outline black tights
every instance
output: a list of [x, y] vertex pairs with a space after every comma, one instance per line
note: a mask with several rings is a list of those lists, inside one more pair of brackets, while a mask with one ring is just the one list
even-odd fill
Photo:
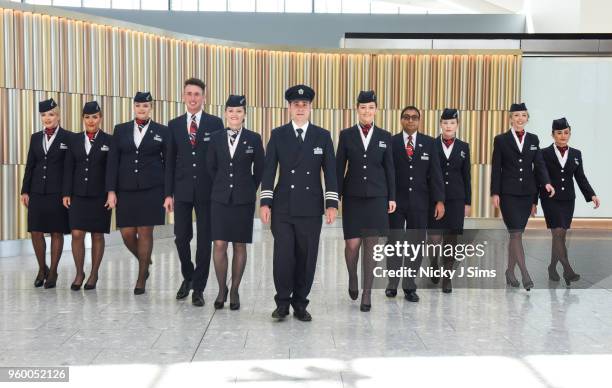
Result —
[[[85, 246], [84, 241], [86, 232], [81, 230], [72, 230], [72, 251], [76, 268], [76, 276], [74, 282], [76, 284], [82, 284], [85, 277], [84, 269], [85, 253]], [[105, 248], [105, 241], [103, 233], [91, 233], [92, 243], [92, 249], [91, 253], [92, 261], [92, 269], [87, 283], [93, 285], [98, 281], [98, 274]]]
[[510, 276], [514, 277], [514, 271], [516, 264], [519, 267], [523, 280], [531, 280], [526, 266], [525, 255], [523, 246], [522, 241], [522, 237], [523, 231], [509, 231], [508, 259], [508, 265], [507, 270]]
[[556, 268], [557, 262], [561, 262], [563, 269], [564, 274], [569, 275], [576, 275], [570, 264], [568, 258], [566, 243], [566, 236], [567, 230], [563, 228], [555, 228], [551, 230], [552, 237], [552, 241], [551, 260], [550, 266], [556, 273]]
[[363, 279], [362, 277], [363, 287], [361, 304], [371, 304], [371, 290], [373, 282], [373, 272], [375, 265], [373, 258], [373, 251], [374, 247], [380, 238], [376, 236], [377, 237], [355, 238], [345, 240], [345, 259], [349, 276], [349, 290], [358, 290], [358, 281], [357, 270], [360, 248], [363, 244], [363, 252], [362, 267]]
[[[44, 236], [44, 232], [37, 232], [33, 231], [31, 234], [31, 238], [35, 254], [39, 268], [38, 274], [41, 275], [46, 272], [46, 242]], [[64, 238], [62, 233], [51, 233], [51, 264], [49, 274], [49, 278], [54, 279], [57, 277], [57, 271], [63, 248]]]
[[[218, 281], [219, 291], [216, 301], [220, 302], [225, 301], [225, 293], [227, 288], [228, 256], [227, 251], [229, 243], [227, 241], [215, 240], [213, 258], [216, 276]], [[230, 302], [236, 302], [238, 295], [238, 291], [245, 268], [247, 259], [246, 243], [233, 242], [233, 252], [230, 297]]]
[[[439, 233], [441, 234], [433, 234], [429, 235], [429, 239], [432, 244], [440, 244], [442, 248], [442, 252], [444, 252], [444, 247], [447, 243], [456, 247], [458, 239], [458, 234], [450, 233], [445, 234]], [[451, 256], [452, 257], [444, 257], [442, 266], [445, 271], [443, 273], [448, 275], [448, 270], [452, 270], [455, 262], [455, 258]], [[431, 266], [435, 269], [439, 269], [438, 255], [435, 254], [430, 257], [431, 262]], [[450, 284], [450, 277], [443, 277], [443, 286]]]
[[139, 288], [145, 288], [146, 276], [151, 261], [151, 257], [153, 246], [153, 232], [154, 226], [139, 226], [137, 227], [127, 227], [121, 228], [121, 233], [124, 243], [130, 252], [138, 259], [139, 265], [138, 279], [136, 285]]

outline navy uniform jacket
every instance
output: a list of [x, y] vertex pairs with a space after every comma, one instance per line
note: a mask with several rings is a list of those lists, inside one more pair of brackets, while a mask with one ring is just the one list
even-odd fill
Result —
[[219, 117], [202, 112], [196, 136], [196, 146], [192, 147], [188, 136], [187, 113], [171, 120], [168, 124], [171, 139], [169, 144], [166, 173], [166, 189], [165, 196], [174, 196], [174, 200], [192, 202], [196, 199], [206, 201], [210, 200], [210, 195], [212, 183], [212, 179], [206, 166], [207, 160], [207, 153], [212, 133], [225, 129], [223, 123]]
[[369, 130], [373, 131], [367, 150], [364, 149], [359, 126], [355, 126], [342, 130], [340, 134], [336, 159], [337, 160], [336, 169], [338, 184], [338, 196], [375, 197], [386, 197], [390, 201], [395, 201], [395, 174], [391, 143], [391, 134], [385, 130], [374, 126]]
[[44, 131], [40, 131], [32, 134], [29, 148], [22, 186], [21, 194], [37, 193], [40, 194], [54, 194], [62, 192], [63, 185], [64, 165], [65, 155], [68, 148], [68, 140], [71, 133], [58, 126], [56, 136], [47, 153], [45, 154], [43, 146], [43, 136], [46, 136]]
[[444, 201], [445, 196], [439, 157], [437, 150], [434, 145], [435, 139], [418, 131], [412, 160], [407, 156], [402, 132], [393, 136], [392, 140], [396, 185], [396, 198], [398, 209], [407, 210], [417, 210], [426, 212], [431, 202]]
[[[571, 147], [565, 152], [569, 152], [565, 166], [562, 169], [554, 150], [554, 144], [541, 150], [551, 182], [555, 190], [555, 196], [550, 199], [561, 200], [574, 200], [576, 196], [573, 181], [575, 179], [586, 201], [588, 202], [592, 201], [592, 197], [596, 195], [589, 183], [584, 172], [581, 151]], [[549, 198], [549, 194], [542, 186], [540, 189], [540, 198]]]
[[164, 162], [169, 141], [169, 133], [167, 127], [151, 120], [139, 148], [136, 148], [133, 135], [134, 127], [134, 120], [115, 126], [107, 163], [106, 191], [136, 191], [164, 185]]
[[449, 160], [446, 157], [440, 135], [435, 140], [435, 146], [438, 151], [442, 172], [442, 176], [445, 186], [445, 200], [458, 199], [463, 199], [466, 205], [471, 205], [471, 168], [469, 144], [459, 139], [455, 138]]
[[550, 180], [539, 146], [539, 140], [537, 135], [526, 132], [524, 136], [522, 153], [519, 150], [511, 130], [495, 136], [494, 143], [492, 161], [491, 186], [491, 195], [499, 195], [503, 194], [518, 195], [534, 195], [534, 203], [537, 203], [538, 184], [543, 185], [548, 184]]
[[264, 151], [261, 136], [254, 132], [243, 128], [239, 136], [237, 146], [233, 158], [231, 158], [228, 141], [228, 135], [226, 130], [216, 132], [212, 135], [207, 154], [207, 165], [213, 181], [211, 195], [211, 200], [227, 204], [246, 204], [255, 202], [257, 190], [262, 178], [264, 162]]
[[110, 151], [112, 136], [100, 130], [97, 135], [91, 147], [89, 154], [86, 153], [84, 142], [85, 138], [84, 132], [70, 134], [68, 148], [64, 165], [63, 192], [63, 196], [70, 196], [74, 195], [91, 197], [102, 196], [106, 195], [105, 183], [107, 163], [107, 157]]
[[[261, 188], [261, 206], [270, 206], [274, 212], [296, 216], [321, 216], [324, 212], [324, 208], [338, 208], [336, 161], [330, 132], [309, 122], [303, 145], [299, 144], [291, 122], [273, 130], [266, 149], [264, 171]], [[321, 181], [321, 169], [323, 172], [326, 192], [324, 197]], [[278, 183], [274, 186], [277, 168], [280, 167]]]

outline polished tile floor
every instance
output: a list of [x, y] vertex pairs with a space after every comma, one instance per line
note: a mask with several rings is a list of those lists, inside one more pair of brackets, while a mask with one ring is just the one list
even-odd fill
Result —
[[[569, 251], [583, 280], [571, 289], [549, 284], [545, 277], [550, 243], [547, 231], [528, 231], [525, 242], [528, 264], [538, 290], [457, 288], [449, 296], [432, 287], [420, 291], [421, 303], [385, 298], [383, 290], [374, 290], [372, 312], [360, 313], [358, 301], [348, 299], [341, 228], [325, 228], [322, 235], [319, 262], [309, 308], [314, 320], [307, 324], [291, 318], [283, 322], [273, 322], [272, 239], [269, 230], [258, 230], [249, 251], [249, 260], [241, 289], [241, 311], [213, 310], [217, 287], [212, 266], [203, 309], [191, 306], [190, 300], [176, 301], [174, 297], [181, 280], [173, 239], [155, 240], [152, 271], [145, 296], [132, 295], [136, 274], [136, 262], [122, 246], [107, 247], [97, 291], [70, 291], [74, 270], [69, 251], [63, 255], [57, 289], [34, 289], [32, 283], [36, 268], [34, 256], [0, 258], [0, 366], [70, 366], [70, 383], [61, 386], [173, 387], [184, 384], [212, 387], [230, 385], [271, 387], [280, 386], [378, 387], [386, 383], [425, 384], [429, 386], [512, 387], [571, 387], [611, 386], [608, 370], [612, 362], [612, 283], [610, 254], [612, 231], [574, 231], [569, 238]], [[490, 237], [503, 242], [505, 234], [499, 230]]]

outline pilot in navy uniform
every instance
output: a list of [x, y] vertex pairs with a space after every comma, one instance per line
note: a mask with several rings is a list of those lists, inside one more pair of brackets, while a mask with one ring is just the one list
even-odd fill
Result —
[[[396, 182], [396, 195], [397, 207], [396, 211], [390, 214], [390, 244], [394, 244], [400, 234], [405, 230], [410, 243], [419, 244], [425, 240], [431, 202], [434, 202], [433, 216], [439, 220], [444, 216], [444, 189], [438, 152], [435, 146], [435, 139], [418, 131], [420, 124], [420, 113], [417, 107], [409, 106], [403, 109], [401, 113], [402, 132], [393, 136], [392, 143]], [[388, 270], [396, 270], [403, 266], [404, 260], [414, 276], [404, 276], [402, 284], [405, 299], [412, 302], [419, 302], [419, 297], [416, 292], [417, 286], [415, 280], [422, 262], [422, 254], [415, 257], [389, 257], [387, 263]], [[399, 277], [390, 277], [385, 293], [387, 297], [396, 297]]]
[[[192, 305], [200, 307], [204, 305], [203, 293], [209, 275], [211, 248], [211, 227], [210, 194], [212, 182], [206, 166], [206, 157], [212, 133], [223, 130], [223, 123], [219, 117], [204, 112], [205, 94], [206, 86], [200, 79], [190, 78], [184, 82], [183, 98], [188, 112], [169, 121], [170, 142], [167, 156], [165, 206], [168, 211], [174, 210], [174, 224], [175, 242], [180, 262], [183, 280], [176, 295], [176, 299], [185, 299], [193, 288]], [[194, 267], [192, 260], [190, 244], [193, 237], [193, 219], [192, 214], [195, 209], [197, 241]]]
[[[231, 311], [240, 309], [239, 286], [245, 269], [247, 258], [247, 244], [252, 242], [253, 227], [257, 190], [262, 179], [264, 162], [264, 151], [261, 136], [243, 127], [246, 114], [246, 96], [230, 95], [226, 102], [225, 112], [226, 130], [217, 132], [212, 136], [207, 155], [207, 165], [213, 181], [211, 199], [212, 238], [214, 242], [214, 250], [213, 259], [219, 287], [219, 293], [214, 303], [216, 309], [223, 308], [229, 291]], [[227, 286], [228, 256], [227, 251], [229, 242], [233, 243], [233, 254], [231, 276], [231, 290]]]
[[[64, 234], [70, 233], [67, 210], [62, 204], [62, 189], [65, 155], [68, 148], [68, 139], [71, 134], [60, 126], [60, 113], [57, 103], [52, 99], [39, 102], [39, 111], [44, 130], [32, 134], [27, 159], [21, 192], [21, 201], [28, 209], [27, 222], [39, 268], [37, 276], [34, 283], [35, 287], [54, 288], [58, 277], [57, 270], [63, 249]], [[46, 250], [45, 233], [51, 233], [51, 268], [46, 265]]]
[[87, 290], [95, 289], [98, 278], [98, 273], [104, 252], [105, 244], [104, 234], [110, 232], [111, 215], [112, 211], [107, 204], [107, 194], [105, 186], [107, 159], [111, 146], [112, 136], [101, 130], [102, 113], [99, 104], [95, 101], [85, 103], [82, 114], [85, 132], [71, 134], [65, 160], [63, 188], [63, 202], [69, 213], [69, 222], [72, 235], [72, 251], [76, 268], [76, 277], [70, 288], [76, 291], [80, 289], [85, 279], [84, 267], [85, 253], [85, 245], [84, 241], [87, 231], [91, 234], [92, 246], [91, 250], [92, 262], [91, 272], [88, 280], [84, 287]]
[[[428, 232], [433, 242], [440, 244], [457, 244], [457, 234], [462, 234], [464, 226], [464, 218], [470, 214], [471, 206], [471, 169], [469, 144], [457, 138], [456, 135], [459, 124], [459, 112], [455, 109], [444, 109], [440, 119], [441, 135], [436, 138], [435, 145], [439, 157], [442, 170], [442, 177], [444, 181], [445, 197], [444, 205], [445, 209], [444, 217], [437, 221], [433, 215], [433, 208], [430, 212], [430, 218], [428, 222]], [[444, 277], [442, 283], [442, 292], [447, 293], [452, 293], [452, 285], [450, 277]], [[443, 257], [443, 270], [452, 270], [455, 261], [454, 257]], [[439, 268], [438, 257], [434, 255], [431, 259], [433, 269]], [[436, 285], [439, 281], [439, 277], [430, 278]]]
[[349, 297], [354, 300], [358, 298], [358, 284], [357, 271], [360, 247], [363, 243], [362, 274], [363, 289], [360, 310], [365, 312], [370, 311], [374, 264], [373, 255], [374, 245], [378, 243], [380, 236], [386, 236], [389, 228], [389, 213], [395, 212], [395, 175], [391, 143], [391, 133], [374, 125], [374, 120], [377, 110], [377, 103], [374, 91], [361, 91], [358, 96], [357, 103], [358, 124], [342, 130], [339, 137], [336, 170], [338, 178], [338, 193], [343, 202], [343, 228], [345, 243], [345, 257], [349, 278]]
[[527, 270], [522, 242], [522, 236], [529, 217], [536, 213], [538, 185], [544, 186], [550, 197], [556, 192], [550, 183], [550, 179], [539, 147], [539, 140], [537, 135], [524, 131], [529, 118], [529, 114], [524, 103], [510, 105], [509, 117], [511, 129], [504, 133], [497, 135], [494, 139], [492, 158], [491, 187], [492, 202], [495, 208], [500, 208], [504, 222], [509, 233], [508, 267], [505, 273], [506, 283], [513, 287], [519, 287], [520, 283], [515, 277], [514, 269], [517, 264], [521, 272], [524, 289], [529, 290], [534, 286]]
[[600, 206], [600, 201], [585, 176], [582, 154], [579, 150], [568, 146], [571, 135], [571, 127], [565, 117], [552, 121], [552, 135], [554, 142], [548, 147], [541, 150], [551, 182], [557, 194], [551, 199], [545, 190], [540, 190], [540, 198], [547, 227], [551, 230], [552, 238], [551, 262], [548, 267], [549, 279], [553, 281], [559, 281], [560, 277], [556, 270], [557, 263], [561, 262], [563, 269], [563, 278], [568, 286], [580, 279], [580, 275], [573, 270], [568, 259], [566, 243], [566, 232], [571, 226], [574, 211], [576, 194], [573, 181], [575, 179], [582, 194], [587, 202], [593, 202], [595, 210]]
[[[309, 122], [312, 101], [316, 92], [309, 87], [304, 85], [296, 85], [286, 90], [285, 97], [289, 104], [290, 123], [272, 130], [266, 150], [264, 170], [261, 188], [260, 217], [264, 223], [270, 222], [274, 239], [273, 274], [276, 291], [275, 300], [277, 307], [271, 315], [276, 319], [284, 319], [289, 313], [289, 306], [293, 306], [294, 316], [301, 321], [309, 321], [313, 318], [306, 309], [309, 301], [307, 298], [312, 286], [315, 272], [322, 221], [321, 217], [325, 212], [327, 224], [334, 223], [337, 214], [338, 200], [335, 154], [331, 136], [328, 131]], [[274, 186], [277, 168], [280, 168], [278, 183]], [[324, 176], [325, 192], [321, 183], [321, 170]]]
[[153, 99], [149, 92], [138, 92], [134, 98], [134, 106], [135, 119], [115, 126], [107, 164], [106, 188], [108, 192], [108, 203], [111, 208], [117, 207], [116, 222], [126, 246], [139, 261], [139, 272], [134, 294], [139, 295], [145, 293], [145, 286], [149, 273], [149, 268], [153, 246], [153, 230], [155, 225], [163, 225], [165, 221], [164, 200], [164, 162], [169, 141], [168, 128], [152, 120], [151, 115]]

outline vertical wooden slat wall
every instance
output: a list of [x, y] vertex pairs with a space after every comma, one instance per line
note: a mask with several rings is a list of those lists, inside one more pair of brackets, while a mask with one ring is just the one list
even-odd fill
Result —
[[310, 84], [317, 92], [312, 121], [330, 130], [336, 141], [340, 130], [353, 124], [356, 119], [354, 109], [356, 96], [360, 90], [375, 89], [379, 97], [377, 124], [395, 133], [400, 131], [399, 114], [404, 105], [417, 105], [422, 111], [424, 132], [434, 136], [438, 131], [438, 119], [442, 109], [452, 107], [460, 109], [462, 121], [459, 136], [471, 144], [473, 167], [473, 217], [490, 217], [494, 215], [489, 205], [488, 194], [492, 138], [507, 128], [506, 108], [520, 98], [521, 56], [516, 53], [467, 54], [331, 53], [293, 52], [231, 47], [177, 39], [111, 26], [18, 10], [0, 8], [0, 115], [0, 240], [26, 238], [26, 212], [18, 200], [30, 135], [41, 128], [36, 108], [39, 100], [53, 97], [60, 104], [62, 127], [81, 132], [80, 110], [84, 102], [96, 99], [103, 109], [105, 131], [112, 132], [114, 124], [131, 119], [131, 98], [137, 90], [150, 90], [155, 98], [154, 119], [163, 123], [184, 112], [181, 101], [182, 81], [192, 76], [202, 78], [208, 86], [206, 110], [221, 116], [225, 99], [229, 93], [246, 94], [248, 103], [247, 127], [261, 133], [266, 142], [271, 130], [288, 120], [283, 91], [293, 83]]

